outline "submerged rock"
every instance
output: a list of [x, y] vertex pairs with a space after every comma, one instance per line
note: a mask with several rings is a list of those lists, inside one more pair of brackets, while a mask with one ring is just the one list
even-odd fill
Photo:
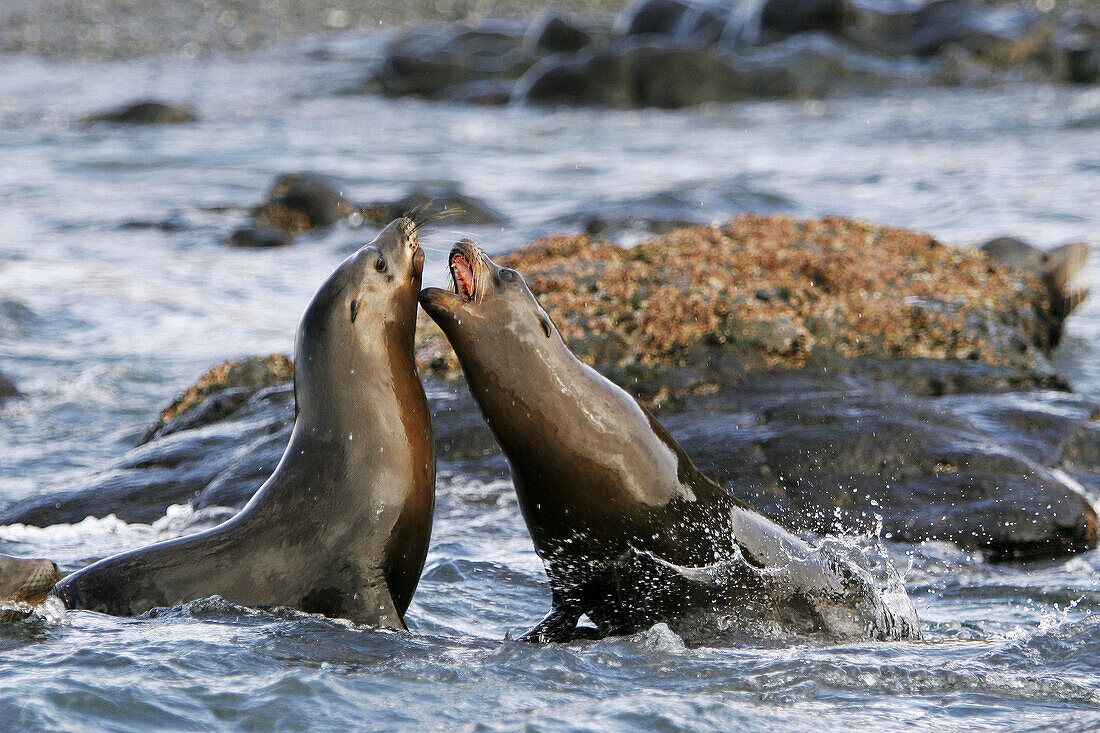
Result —
[[197, 115], [188, 107], [166, 103], [154, 100], [146, 100], [130, 103], [85, 117], [84, 121], [88, 123], [98, 123], [102, 122], [119, 124], [148, 125], [175, 124], [193, 122], [198, 120]]

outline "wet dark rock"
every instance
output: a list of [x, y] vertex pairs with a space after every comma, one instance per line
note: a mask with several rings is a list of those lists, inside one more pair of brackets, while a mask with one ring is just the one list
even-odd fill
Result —
[[507, 217], [485, 202], [462, 191], [458, 184], [451, 182], [439, 182], [437, 183], [423, 183], [417, 186], [401, 199], [390, 202], [376, 202], [367, 204], [362, 207], [362, 214], [365, 220], [381, 225], [412, 212], [419, 211], [428, 214], [445, 210], [455, 210], [445, 221], [459, 224], [480, 225], [499, 224], [507, 221]]
[[525, 23], [500, 20], [490, 20], [473, 26], [460, 24], [450, 27], [427, 27], [402, 34], [391, 42], [381, 61], [363, 83], [362, 90], [393, 96], [419, 96], [460, 101], [464, 99], [461, 89], [470, 83], [498, 79], [516, 79], [534, 63], [534, 58], [524, 50]]
[[503, 21], [424, 27], [397, 37], [361, 89], [393, 96], [411, 95], [484, 104], [499, 104], [509, 100], [552, 104], [671, 107], [763, 97], [814, 96], [845, 91], [863, 92], [911, 84], [982, 85], [1005, 80], [1058, 80], [1090, 84], [1100, 69], [1096, 22], [1072, 12], [1041, 13], [1029, 4], [990, 3], [979, 0], [746, 0], [734, 4], [720, 0], [635, 0], [620, 11], [610, 30], [549, 11], [529, 26]]
[[916, 6], [898, 3], [854, 3], [845, 23], [843, 34], [860, 45], [889, 54], [931, 57], [952, 46], [958, 46], [974, 53], [987, 62], [1002, 67], [1017, 65], [1042, 54], [1050, 35], [1049, 27], [1037, 12], [1013, 7], [994, 7], [969, 0], [935, 0], [924, 5]]
[[13, 382], [8, 378], [4, 374], [0, 373], [0, 402], [1, 402], [9, 398], [20, 396], [20, 393]]
[[[1084, 430], [1090, 450], [1100, 447], [1100, 432], [1093, 430], [1087, 416], [1098, 407], [1094, 401], [1062, 393], [967, 394], [943, 398], [921, 398], [864, 376], [808, 370], [757, 375], [735, 390], [686, 398], [676, 413], [661, 417], [703, 471], [757, 508], [791, 529], [821, 533], [843, 530], [882, 531], [884, 537], [907, 542], [941, 539], [1001, 560], [1056, 555], [1090, 549], [1097, 544], [1097, 517], [1088, 499], [1065, 473], [1068, 469], [1095, 480], [1095, 471], [1070, 462], [1058, 445]], [[1049, 418], [1034, 424], [1039, 405]]]
[[801, 34], [785, 42], [734, 54], [714, 46], [681, 46], [658, 39], [623, 42], [605, 50], [580, 53], [566, 58], [552, 57], [533, 67], [516, 85], [515, 98], [528, 103], [605, 106], [626, 108], [647, 107], [676, 108], [712, 102], [729, 102], [749, 98], [818, 97], [849, 89], [873, 89], [922, 81], [926, 77], [915, 67], [898, 66], [886, 60], [864, 57], [828, 35]]
[[529, 55], [543, 55], [578, 51], [593, 42], [593, 36], [572, 19], [563, 16], [549, 9], [533, 22], [526, 32], [523, 47]]
[[146, 100], [127, 104], [119, 107], [85, 117], [84, 121], [90, 123], [104, 122], [108, 123], [142, 125], [177, 124], [197, 121], [198, 117], [192, 110], [184, 106], [170, 104], [154, 100]]
[[1086, 31], [1078, 31], [1064, 34], [1052, 41], [1050, 52], [1054, 78], [1058, 81], [1076, 84], [1094, 84], [1100, 82], [1100, 29], [1090, 29]]
[[228, 244], [239, 247], [270, 247], [285, 246], [293, 243], [295, 235], [315, 229], [330, 227], [340, 221], [350, 220], [358, 224], [362, 216], [360, 207], [343, 194], [341, 185], [329, 176], [311, 172], [282, 173], [273, 180], [263, 203], [252, 209], [249, 222], [237, 228], [227, 239]]
[[242, 359], [228, 360], [211, 368], [161, 412], [156, 421], [145, 433], [142, 443], [179, 431], [211, 423], [230, 414], [250, 396], [263, 388], [283, 384], [293, 378], [293, 364], [284, 354], [273, 354], [263, 357], [255, 356]]
[[[41, 526], [78, 522], [88, 517], [102, 517], [112, 514], [127, 522], [151, 522], [163, 516], [168, 506], [201, 499], [202, 490], [218, 481], [225, 483], [232, 477], [239, 482], [255, 478], [248, 493], [253, 493], [274, 469], [289, 438], [289, 430], [293, 415], [293, 391], [289, 385], [259, 390], [220, 421], [167, 434], [132, 450], [106, 469], [68, 485], [16, 503], [0, 511], [0, 525], [19, 523]], [[272, 433], [285, 432], [277, 449], [264, 452]], [[271, 459], [261, 470], [255, 470], [255, 462]]]
[[344, 196], [338, 183], [329, 177], [318, 173], [304, 172], [279, 175], [272, 184], [265, 202], [252, 212], [253, 220], [264, 227], [295, 233], [319, 227], [327, 227], [356, 213], [358, 209], [357, 205]]
[[254, 224], [248, 224], [240, 227], [233, 231], [227, 240], [228, 245], [239, 247], [246, 247], [259, 248], [288, 246], [294, 242], [294, 236], [286, 231]]
[[765, 0], [760, 11], [761, 27], [764, 34], [775, 34], [781, 36], [813, 31], [827, 31], [838, 32], [843, 28], [848, 16], [848, 2], [844, 0]]
[[[673, 401], [658, 415], [700, 468], [741, 498], [791, 529], [801, 532], [881, 531], [885, 538], [907, 542], [941, 539], [1001, 560], [1063, 555], [1097, 546], [1097, 516], [1079, 487], [1100, 487], [1100, 403], [1065, 392], [962, 393], [928, 398], [853, 367], [846, 372], [816, 368], [759, 372], [737, 386]], [[192, 500], [196, 506], [242, 506], [273, 470], [288, 440], [293, 419], [292, 386], [286, 384], [215, 392], [178, 415], [169, 428], [104, 471], [65, 489], [13, 505], [0, 513], [0, 523], [52, 524], [112, 513], [128, 521], [153, 521], [171, 504]], [[463, 382], [428, 385], [440, 471], [484, 480], [507, 477], [507, 466]]]
[[558, 231], [582, 231], [591, 236], [614, 238], [622, 234], [664, 234], [676, 228], [728, 219], [738, 214], [750, 212], [762, 214], [797, 211], [797, 204], [779, 195], [758, 190], [742, 176], [721, 180], [682, 184], [670, 189], [641, 196], [614, 200], [590, 202], [578, 211], [556, 218], [551, 224]]
[[618, 36], [659, 35], [670, 36], [674, 35], [681, 21], [693, 8], [693, 4], [682, 0], [637, 0], [624, 8], [617, 16], [612, 29]]

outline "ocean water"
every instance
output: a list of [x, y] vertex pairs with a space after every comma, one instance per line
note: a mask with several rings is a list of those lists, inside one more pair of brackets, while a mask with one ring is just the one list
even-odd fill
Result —
[[[673, 112], [484, 108], [346, 94], [378, 47], [370, 37], [349, 36], [237, 57], [79, 64], [0, 56], [0, 368], [26, 396], [0, 407], [0, 502], [17, 499], [100, 467], [134, 445], [157, 411], [212, 364], [232, 356], [290, 350], [298, 314], [332, 267], [376, 230], [342, 225], [275, 250], [234, 250], [223, 242], [281, 172], [308, 170], [334, 175], [358, 201], [396, 198], [415, 182], [451, 181], [505, 213], [508, 223], [493, 227], [440, 226], [426, 235], [429, 283], [445, 281], [445, 250], [468, 234], [496, 253], [563, 228], [554, 221], [661, 191], [698, 194], [702, 221], [734, 214], [731, 194], [763, 197], [796, 216], [844, 215], [926, 231], [961, 247], [1008, 233], [1047, 247], [1081, 239], [1100, 249], [1100, 89], [1015, 86], [978, 90], [929, 89], [834, 100], [744, 103]], [[926, 641], [830, 645], [810, 640], [691, 648], [662, 625], [631, 637], [538, 647], [509, 640], [544, 614], [550, 595], [509, 484], [441, 474], [432, 548], [404, 635], [291, 612], [258, 612], [211, 599], [129, 620], [71, 611], [64, 620], [0, 626], [0, 730], [336, 730], [808, 730], [844, 726], [889, 730], [1100, 730], [1100, 553], [1043, 563], [996, 565], [947, 545], [885, 546], [921, 616]], [[227, 512], [175, 507], [153, 525], [130, 525], [111, 518], [45, 528], [0, 527], [0, 553], [52, 557], [70, 571], [108, 554], [211, 526]], [[1100, 397], [1100, 297], [1074, 313], [1055, 361], [1080, 392]], [[189, 102], [203, 118], [196, 124], [145, 129], [80, 124], [80, 116], [145, 95]], [[1100, 255], [1094, 253], [1086, 276], [1097, 283]]]

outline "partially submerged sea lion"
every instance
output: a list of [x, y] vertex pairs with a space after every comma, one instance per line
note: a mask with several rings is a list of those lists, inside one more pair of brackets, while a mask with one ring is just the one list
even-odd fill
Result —
[[0, 621], [12, 621], [24, 619], [33, 612], [33, 606], [43, 602], [60, 577], [56, 564], [46, 559], [29, 559], [0, 555]]
[[1014, 268], [1032, 273], [1047, 289], [1050, 297], [1049, 309], [1040, 309], [1047, 321], [1049, 342], [1052, 349], [1060, 340], [1064, 320], [1089, 294], [1088, 284], [1083, 277], [1090, 253], [1090, 247], [1082, 242], [1071, 243], [1048, 250], [1043, 250], [1015, 237], [996, 237], [980, 247], [991, 259]]
[[403, 616], [419, 579], [427, 550], [434, 503], [434, 453], [428, 405], [413, 359], [415, 317], [424, 259], [414, 221], [406, 218], [391, 223], [376, 239], [343, 262], [319, 289], [301, 319], [296, 339], [294, 371], [297, 414], [289, 444], [274, 473], [236, 517], [208, 531], [110, 557], [65, 578], [54, 591], [69, 607], [128, 616], [213, 595], [246, 606], [285, 606], [378, 626], [404, 628]]
[[897, 591], [897, 610], [890, 608], [867, 572], [824, 548], [815, 548], [756, 513], [700, 472], [666, 430], [633, 397], [572, 355], [518, 272], [495, 265], [475, 244], [463, 240], [451, 251], [450, 264], [455, 292], [430, 287], [421, 293], [421, 304], [454, 346], [472, 393], [508, 459], [521, 509], [551, 581], [553, 608], [549, 615], [523, 637], [531, 641], [566, 641], [583, 632], [575, 627], [582, 614], [595, 622], [599, 636], [634, 632], [662, 620], [682, 631], [717, 618], [720, 628], [746, 631], [820, 633], [837, 638], [918, 638], [917, 616], [903, 591]]

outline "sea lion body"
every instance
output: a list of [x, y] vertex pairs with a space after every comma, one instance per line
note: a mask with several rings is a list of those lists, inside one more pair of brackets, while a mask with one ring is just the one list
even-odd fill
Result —
[[583, 613], [596, 624], [598, 636], [633, 632], [660, 621], [681, 625], [711, 611], [733, 614], [735, 625], [745, 629], [822, 632], [834, 636], [904, 637], [919, 634], [911, 605], [898, 615], [889, 609], [866, 572], [800, 540], [752, 510], [700, 472], [660, 423], [636, 399], [573, 356], [519, 274], [499, 267], [470, 242], [461, 242], [451, 253], [451, 268], [457, 292], [426, 288], [420, 302], [453, 344], [473, 395], [509, 461], [520, 507], [551, 582], [554, 609], [524, 639], [561, 642], [577, 636], [576, 623]]
[[121, 615], [132, 615], [213, 595], [245, 606], [285, 606], [378, 626], [404, 628], [403, 615], [410, 602], [426, 556], [434, 502], [434, 453], [427, 401], [412, 358], [416, 303], [423, 263], [414, 223], [407, 219], [392, 223], [371, 243], [346, 260], [317, 292], [299, 324], [295, 353], [296, 420], [288, 447], [273, 474], [238, 515], [209, 531], [106, 558], [62, 580], [53, 591], [70, 607]]

